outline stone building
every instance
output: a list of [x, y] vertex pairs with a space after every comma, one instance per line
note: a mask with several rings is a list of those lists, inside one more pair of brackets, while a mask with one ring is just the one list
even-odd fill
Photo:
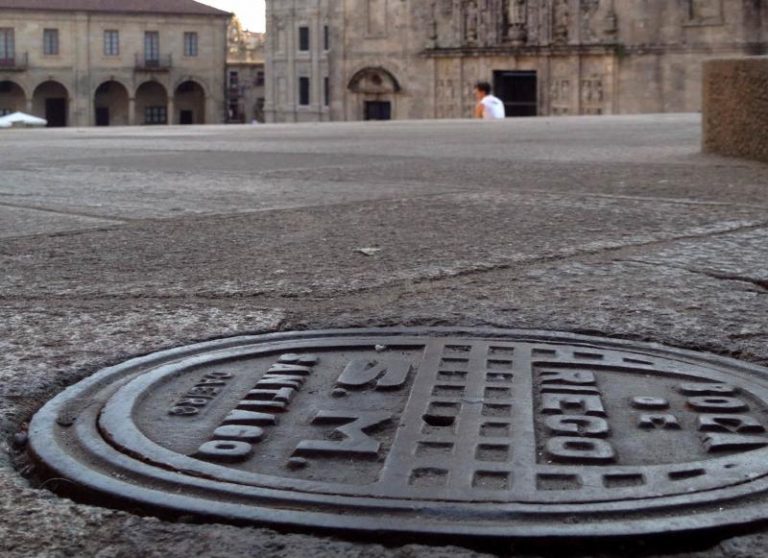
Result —
[[225, 64], [227, 48], [226, 28], [231, 14], [188, 0], [0, 0], [0, 114], [21, 111], [46, 118], [51, 126], [220, 123], [225, 121]]
[[227, 75], [227, 98], [228, 122], [237, 123], [264, 122], [265, 86], [265, 69], [264, 54], [265, 34], [253, 32], [243, 29], [238, 19], [234, 17], [230, 24], [228, 34]]
[[471, 117], [474, 99], [471, 91], [476, 80], [490, 80], [512, 116], [683, 112], [701, 109], [701, 64], [706, 58], [768, 53], [768, 0], [267, 0], [268, 45], [267, 50], [267, 118], [272, 121], [449, 118]]
[[[330, 102], [331, 87], [329, 54], [332, 24], [336, 40], [341, 38], [345, 24], [347, 2], [343, 0], [267, 0], [266, 75], [267, 79], [265, 113], [267, 122], [283, 122], [326, 121], [331, 119]], [[334, 59], [338, 62], [344, 59], [345, 47], [339, 44], [334, 46]], [[340, 68], [335, 72], [333, 85], [340, 90], [343, 73]], [[335, 120], [343, 120], [341, 113], [333, 114]]]

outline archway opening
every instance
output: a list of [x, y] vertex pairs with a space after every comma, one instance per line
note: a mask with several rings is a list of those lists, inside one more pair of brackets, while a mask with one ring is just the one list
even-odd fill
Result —
[[124, 126], [129, 125], [129, 95], [127, 90], [121, 83], [111, 80], [103, 83], [98, 87], [95, 93], [94, 98], [95, 122], [96, 126]]
[[2, 116], [16, 112], [26, 112], [26, 97], [22, 88], [14, 82], [10, 81], [0, 81], [0, 116]]
[[137, 120], [146, 125], [159, 125], [168, 123], [168, 95], [164, 86], [157, 82], [151, 81], [142, 84], [137, 90], [135, 98]]
[[34, 115], [47, 119], [47, 127], [67, 127], [69, 103], [69, 95], [65, 86], [58, 82], [50, 80], [40, 84], [35, 90], [33, 94], [32, 111]]
[[347, 87], [357, 97], [361, 115], [364, 120], [392, 120], [393, 107], [397, 93], [401, 91], [400, 84], [393, 74], [382, 67], [368, 67], [357, 72], [351, 79]]
[[177, 118], [176, 123], [185, 125], [205, 123], [205, 91], [199, 83], [191, 80], [187, 80], [178, 86], [175, 93], [174, 103], [176, 108]]

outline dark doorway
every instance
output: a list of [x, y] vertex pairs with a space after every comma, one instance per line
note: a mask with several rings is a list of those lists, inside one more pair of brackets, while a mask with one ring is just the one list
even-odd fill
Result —
[[365, 109], [364, 120], [391, 120], [391, 103], [387, 101], [365, 101]]
[[110, 122], [109, 107], [97, 107], [95, 117], [96, 115], [96, 126], [109, 126]]
[[538, 112], [537, 93], [537, 75], [535, 71], [495, 71], [494, 76], [494, 94], [504, 102], [507, 117], [520, 117], [537, 116]]
[[179, 124], [184, 125], [190, 125], [194, 123], [194, 115], [193, 111], [189, 110], [181, 110], [180, 113]]
[[67, 98], [49, 98], [45, 100], [45, 117], [48, 123], [47, 124], [48, 127], [65, 127], [67, 124]]

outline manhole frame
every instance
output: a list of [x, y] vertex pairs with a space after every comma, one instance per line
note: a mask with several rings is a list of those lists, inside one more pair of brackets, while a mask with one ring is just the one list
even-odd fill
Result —
[[[79, 415], [98, 414], [92, 402], [80, 399], [90, 391], [104, 385], [121, 385], [117, 380], [144, 374], [138, 370], [184, 359], [199, 354], [210, 355], [212, 351], [226, 351], [255, 344], [296, 343], [318, 340], [364, 337], [379, 339], [403, 337], [454, 337], [508, 339], [515, 342], [553, 343], [588, 348], [595, 347], [702, 364], [745, 378], [747, 382], [768, 389], [768, 371], [758, 366], [724, 357], [647, 343], [542, 330], [440, 327], [436, 328], [382, 328], [292, 332], [231, 337], [163, 351], [134, 359], [106, 369], [64, 391], [49, 402], [34, 418], [30, 426], [30, 450], [36, 460], [56, 476], [61, 476], [100, 494], [124, 500], [120, 507], [132, 505], [177, 515], [192, 514], [211, 518], [209, 500], [139, 486], [86, 469], [73, 456], [56, 452], [57, 440], [52, 428], [64, 413], [72, 418], [75, 428], [95, 430], [95, 420], [76, 420]], [[455, 521], [443, 525], [434, 523], [413, 527], [412, 519], [397, 520], [385, 515], [370, 518], [344, 516], [340, 523], [340, 514], [255, 507], [251, 505], [217, 502], [216, 517], [231, 522], [248, 522], [285, 527], [340, 531], [379, 532], [415, 536], [427, 533], [484, 538], [518, 538], [624, 536], [718, 528], [730, 525], [742, 525], [768, 518], [768, 505], [739, 506], [733, 509], [660, 519], [656, 517], [565, 523], [556, 519], [546, 525], [536, 525], [543, 521], [541, 512], [530, 523], [516, 516], [518, 523], [502, 527], [470, 525]], [[759, 492], [768, 493], [768, 477], [746, 481], [739, 490], [724, 488], [730, 500]], [[95, 445], [103, 445], [117, 462], [135, 459], [119, 452], [99, 437]], [[206, 490], [205, 479], [184, 476], [186, 488]], [[258, 489], [265, 502], [275, 497], [285, 501], [285, 493], [271, 493], [269, 489]], [[432, 513], [440, 515], [440, 509], [450, 512], [451, 504], [431, 501]], [[153, 467], [153, 476], [168, 476], [167, 482], [173, 482], [176, 474]], [[615, 513], [639, 500], [633, 500], [616, 507]], [[572, 511], [578, 515], [584, 504], [573, 504]], [[557, 516], [569, 510], [568, 506], [561, 506]], [[710, 493], [716, 503], [722, 498], [715, 498], [717, 490]], [[302, 493], [301, 501], [307, 503], [307, 493]], [[478, 514], [487, 503], [478, 503]], [[233, 489], [241, 490], [242, 486], [234, 484]], [[664, 521], [664, 529], [659, 528], [659, 521]]]

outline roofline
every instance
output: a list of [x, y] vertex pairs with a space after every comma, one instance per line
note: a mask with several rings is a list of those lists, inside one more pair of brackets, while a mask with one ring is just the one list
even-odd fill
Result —
[[90, 14], [94, 13], [103, 14], [136, 15], [166, 15], [185, 16], [202, 17], [231, 18], [235, 16], [235, 12], [229, 12], [211, 7], [211, 10], [216, 10], [217, 13], [213, 12], [209, 13], [195, 13], [176, 11], [136, 11], [114, 10], [84, 9], [73, 9], [49, 7], [50, 8], [22, 7], [6, 7], [0, 6], [0, 12], [5, 11], [51, 12], [62, 13], [85, 13]]

